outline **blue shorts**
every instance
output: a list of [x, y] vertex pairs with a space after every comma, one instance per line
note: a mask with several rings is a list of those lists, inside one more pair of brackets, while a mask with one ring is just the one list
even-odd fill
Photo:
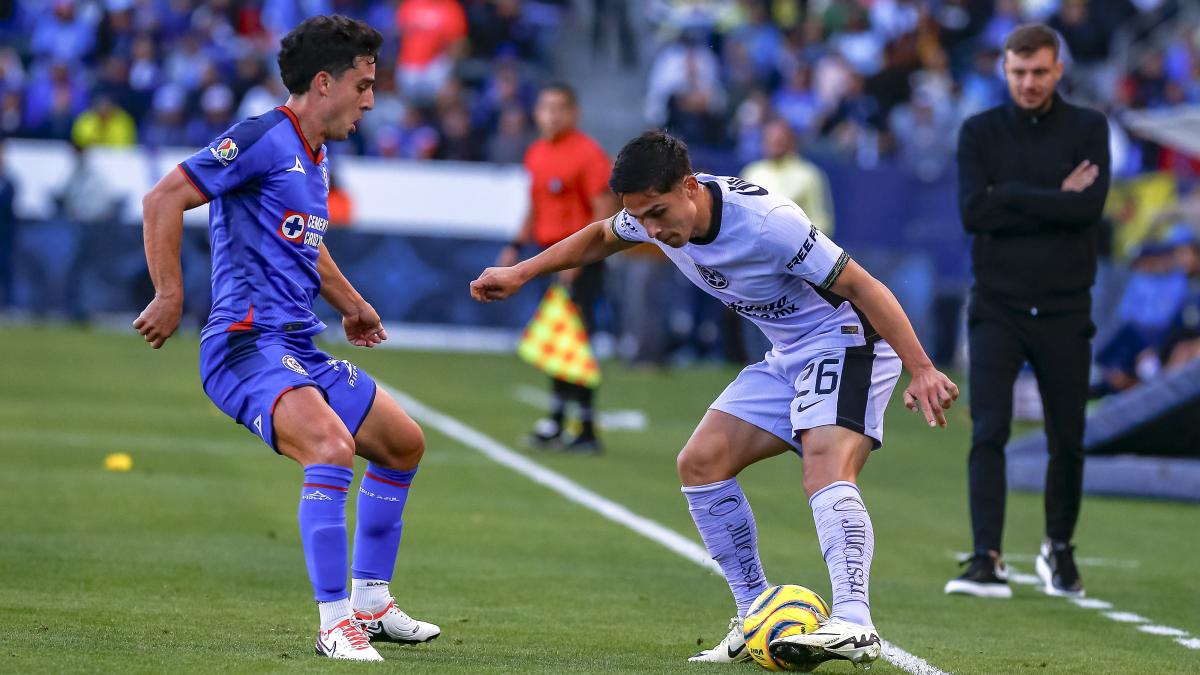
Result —
[[202, 341], [200, 348], [200, 372], [204, 391], [218, 408], [258, 436], [277, 452], [273, 428], [273, 411], [280, 397], [292, 389], [308, 386], [316, 387], [353, 436], [357, 432], [371, 407], [376, 393], [376, 384], [372, 378], [348, 361], [337, 359], [317, 348], [310, 337], [300, 337], [250, 330], [216, 334]]

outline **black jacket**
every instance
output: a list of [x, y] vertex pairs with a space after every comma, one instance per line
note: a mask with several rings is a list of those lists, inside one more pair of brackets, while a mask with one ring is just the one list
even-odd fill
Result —
[[[1090, 306], [1090, 289], [1095, 279], [1098, 227], [1110, 183], [1109, 134], [1106, 117], [1097, 110], [1071, 105], [1056, 94], [1048, 112], [1032, 116], [1011, 102], [972, 116], [963, 124], [958, 143], [959, 209], [966, 232], [973, 234], [972, 256], [976, 293], [1023, 312], [1052, 313], [1087, 310]], [[1061, 182], [1085, 159], [1100, 167], [1096, 182], [1081, 192], [1062, 191]]]

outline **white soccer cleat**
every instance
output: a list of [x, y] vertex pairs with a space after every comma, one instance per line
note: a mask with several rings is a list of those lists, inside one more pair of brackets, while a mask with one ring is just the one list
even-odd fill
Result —
[[712, 648], [704, 650], [692, 656], [687, 659], [691, 662], [737, 663], [752, 660], [746, 646], [743, 630], [742, 621], [739, 617], [735, 617], [730, 620], [728, 633], [717, 645]]
[[346, 618], [331, 629], [319, 631], [315, 645], [315, 652], [319, 655], [335, 659], [358, 661], [383, 661], [382, 656], [371, 646], [367, 637], [351, 618]]
[[830, 618], [812, 633], [782, 637], [770, 642], [768, 646], [771, 656], [781, 662], [802, 666], [810, 669], [821, 662], [836, 659], [847, 660], [857, 664], [870, 664], [881, 656], [881, 638], [874, 627], [855, 624], [839, 618]]
[[373, 613], [361, 610], [355, 612], [354, 621], [371, 641], [390, 642], [409, 645], [425, 643], [433, 640], [440, 636], [440, 628], [434, 624], [413, 619], [395, 606], [394, 600], [390, 600], [386, 608], [378, 613]]

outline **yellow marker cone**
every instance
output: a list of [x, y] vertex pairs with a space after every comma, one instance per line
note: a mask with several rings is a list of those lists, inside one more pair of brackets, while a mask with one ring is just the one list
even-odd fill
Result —
[[532, 319], [527, 326], [518, 347], [518, 356], [553, 378], [593, 389], [600, 385], [601, 377], [599, 367], [593, 353], [577, 306], [573, 303], [565, 289], [555, 283], [548, 289]]
[[126, 472], [131, 470], [133, 466], [133, 461], [130, 455], [126, 453], [113, 453], [106, 456], [105, 461], [105, 469], [109, 471]]

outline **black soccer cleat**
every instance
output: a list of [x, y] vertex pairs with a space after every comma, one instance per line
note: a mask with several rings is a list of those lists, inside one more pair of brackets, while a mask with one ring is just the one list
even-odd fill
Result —
[[1012, 597], [1012, 591], [1008, 583], [1008, 569], [999, 557], [985, 553], [974, 555], [961, 563], [969, 566], [963, 574], [947, 582], [944, 588], [945, 594], [963, 594], [978, 597], [1007, 599]]
[[1047, 539], [1042, 545], [1035, 563], [1037, 573], [1044, 585], [1043, 591], [1050, 595], [1064, 597], [1081, 598], [1086, 595], [1073, 557], [1074, 547], [1067, 542], [1058, 542]]

